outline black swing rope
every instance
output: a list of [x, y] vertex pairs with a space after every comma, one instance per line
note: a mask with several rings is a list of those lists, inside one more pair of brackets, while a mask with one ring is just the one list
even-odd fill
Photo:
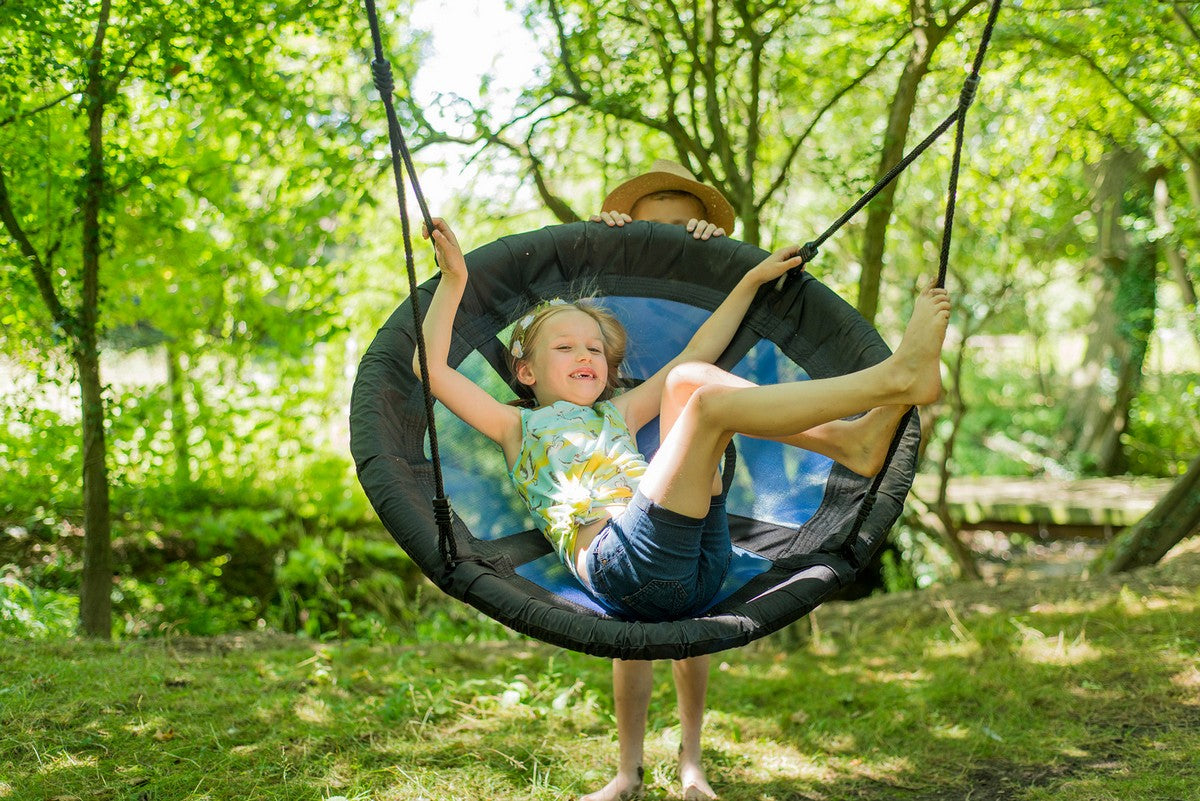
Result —
[[[939, 136], [947, 129], [952, 121], [957, 122], [954, 148], [950, 172], [936, 287], [943, 288], [947, 277], [961, 157], [965, 135], [965, 116], [974, 99], [980, 80], [981, 66], [993, 33], [1002, 0], [993, 0], [969, 75], [964, 82], [957, 108], [917, 149], [898, 164], [855, 206], [859, 208], [876, 194]], [[915, 407], [910, 407], [897, 426], [884, 461], [861, 504], [853, 525], [842, 542], [850, 542], [856, 538], [872, 511], [880, 488], [902, 439], [915, 412]], [[844, 214], [834, 226], [839, 226], [848, 218]], [[831, 232], [827, 231], [822, 237], [821, 242]]]
[[375, 0], [365, 0], [374, 49], [371, 65], [375, 85], [384, 103], [387, 118], [392, 167], [401, 219], [402, 233], [422, 385], [434, 476], [435, 496], [432, 500], [435, 521], [439, 532], [439, 547], [446, 569], [450, 570], [458, 561], [457, 547], [453, 535], [452, 511], [450, 501], [445, 494], [435, 420], [433, 397], [428, 376], [427, 353], [418, 301], [418, 290], [402, 166], [407, 169], [409, 179], [426, 227], [432, 237], [434, 225], [416, 174], [415, 168], [395, 111], [393, 99], [394, 84], [390, 62], [384, 56]]
[[[433, 398], [428, 377], [426, 348], [417, 296], [418, 291], [405, 190], [404, 172], [406, 171], [425, 224], [432, 233], [433, 223], [394, 106], [394, 82], [390, 63], [384, 56], [375, 0], [365, 0], [374, 51], [371, 67], [375, 85], [385, 106], [388, 125], [391, 158], [400, 214], [416, 339], [434, 475], [435, 495], [432, 502], [439, 533], [439, 548], [448, 572], [459, 562], [453, 531], [451, 504], [445, 493], [435, 423]], [[842, 227], [921, 155], [952, 126], [957, 125], [948, 189], [936, 287], [944, 287], [947, 275], [967, 112], [974, 100], [979, 83], [981, 69], [996, 23], [1002, 0], [992, 0], [988, 17], [968, 75], [960, 92], [958, 105], [935, 129], [910, 151], [821, 234], [801, 247], [798, 253], [802, 259], [800, 270], [814, 259], [823, 243]], [[842, 542], [854, 539], [869, 516], [884, 478], [915, 411], [915, 407], [908, 410], [898, 425], [882, 466], [861, 503], [854, 524]], [[786, 280], [786, 274], [776, 285], [781, 288]]]

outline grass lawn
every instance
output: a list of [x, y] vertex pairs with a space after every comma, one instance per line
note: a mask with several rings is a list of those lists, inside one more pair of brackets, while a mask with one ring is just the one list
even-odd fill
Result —
[[[715, 656], [705, 740], [710, 778], [723, 799], [977, 801], [1186, 801], [1200, 798], [1200, 551], [1194, 547], [1159, 566], [1115, 579], [1018, 582], [997, 587], [963, 586], [823, 606], [815, 616], [748, 648]], [[177, 799], [569, 799], [603, 784], [615, 766], [616, 752], [608, 663], [512, 636], [497, 628], [494, 640], [401, 647], [342, 642], [321, 644], [276, 634], [98, 644], [80, 641], [0, 641], [0, 799], [150, 801]], [[648, 799], [674, 798], [677, 733], [669, 669], [659, 668], [648, 738]]]

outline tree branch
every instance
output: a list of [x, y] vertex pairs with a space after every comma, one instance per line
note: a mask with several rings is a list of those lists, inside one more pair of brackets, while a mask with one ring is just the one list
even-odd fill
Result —
[[969, 13], [983, 1], [981, 0], [965, 0], [962, 6], [950, 13], [945, 23], [939, 27], [943, 30], [947, 31], [952, 30]]
[[132, 53], [122, 66], [112, 83], [114, 87], [123, 84], [138, 57], [147, 51], [151, 42], [151, 37], [146, 37]]
[[1111, 88], [1146, 120], [1159, 128], [1168, 139], [1174, 143], [1184, 156], [1194, 163], [1200, 163], [1200, 153], [1195, 152], [1168, 128], [1165, 123], [1157, 118], [1151, 109], [1118, 84], [1089, 54], [1064, 42], [1034, 32], [1035, 38], [1052, 48], [1082, 61], [1096, 74], [1109, 84]]
[[[436, 131], [421, 117], [420, 122], [432, 133], [412, 149], [414, 153], [433, 144], [448, 144], [477, 145], [481, 142], [502, 148], [514, 154], [526, 164], [544, 204], [560, 222], [566, 223], [580, 221], [580, 217], [563, 198], [552, 191], [546, 178], [544, 162], [534, 153], [530, 144], [538, 125], [566, 114], [569, 110], [535, 120], [524, 146], [505, 139], [500, 133], [516, 121], [510, 121], [499, 131], [488, 130], [477, 117], [475, 124], [478, 135], [474, 137], [459, 137]], [[467, 162], [473, 161], [478, 154]]]
[[761, 140], [761, 128], [762, 100], [761, 96], [762, 76], [762, 57], [767, 37], [758, 33], [754, 26], [754, 19], [744, 2], [737, 3], [742, 20], [743, 35], [750, 44], [750, 102], [746, 122], [746, 138], [743, 169], [745, 189], [739, 196], [739, 217], [746, 208], [754, 208], [753, 187], [757, 164], [758, 152]]
[[58, 97], [35, 108], [18, 112], [0, 121], [0, 127], [3, 127], [28, 117], [49, 109], [63, 102], [78, 93], [77, 91], [69, 91]]
[[[74, 322], [73, 317], [64, 308], [53, 287], [52, 275], [48, 263], [42, 259], [17, 219], [12, 207], [2, 166], [0, 164], [0, 219], [28, 262], [40, 294], [53, 320], [62, 327], [67, 328]], [[57, 243], [47, 255], [47, 261], [57, 248]]]
[[793, 141], [788, 154], [782, 163], [774, 181], [755, 205], [755, 211], [759, 213], [785, 183], [793, 163], [803, 145], [824, 116], [847, 94], [861, 84], [884, 63], [887, 58], [911, 33], [911, 29], [907, 29], [881, 52], [877, 58], [849, 83], [841, 88], [816, 112], [803, 132]]
[[1173, 4], [1173, 9], [1176, 16], [1184, 27], [1188, 30], [1194, 40], [1200, 43], [1200, 34], [1195, 25], [1187, 15], [1182, 3], [1177, 0]]
[[[706, 28], [706, 38], [703, 58], [700, 64], [704, 78], [705, 100], [704, 106], [711, 139], [711, 151], [716, 155], [724, 170], [727, 181], [740, 183], [736, 160], [733, 153], [731, 139], [724, 124], [720, 101], [720, 83], [717, 67], [718, 46], [720, 38], [719, 8], [720, 0], [710, 0], [709, 13]], [[716, 179], [710, 168], [706, 169], [703, 176], [712, 181]], [[706, 168], [709, 160], [703, 159]]]
[[561, 11], [556, 0], [549, 0], [548, 5], [555, 26], [560, 52], [559, 60], [567, 76], [569, 82], [574, 91], [578, 96], [586, 98], [590, 95], [584, 88], [577, 73], [574, 68], [568, 46], [568, 40], [562, 18]]

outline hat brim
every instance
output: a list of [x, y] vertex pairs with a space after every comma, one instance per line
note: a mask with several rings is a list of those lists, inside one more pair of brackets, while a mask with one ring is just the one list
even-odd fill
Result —
[[653, 171], [635, 177], [616, 187], [605, 199], [602, 205], [602, 211], [612, 211], [630, 214], [637, 201], [649, 195], [665, 191], [681, 191], [696, 196], [705, 207], [706, 214], [705, 219], [723, 229], [728, 233], [732, 231], [736, 218], [733, 207], [720, 192], [704, 184], [667, 172]]

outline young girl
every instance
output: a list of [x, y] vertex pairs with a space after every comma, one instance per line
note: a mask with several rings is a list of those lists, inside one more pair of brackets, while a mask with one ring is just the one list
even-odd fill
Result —
[[[500, 446], [516, 487], [565, 565], [605, 608], [624, 618], [651, 621], [684, 618], [705, 607], [719, 589], [732, 551], [718, 470], [727, 444], [734, 434], [821, 446], [820, 428], [840, 425], [838, 439], [854, 436], [856, 429], [841, 419], [880, 407], [901, 408], [935, 401], [940, 391], [940, 351], [950, 315], [946, 290], [928, 288], [919, 297], [898, 350], [882, 363], [845, 376], [760, 387], [712, 366], [731, 341], [759, 287], [801, 264], [796, 247], [780, 248], [747, 272], [676, 358], [635, 388], [616, 395], [618, 367], [624, 357], [625, 335], [617, 321], [593, 304], [556, 301], [542, 304], [517, 322], [510, 346], [512, 374], [533, 393], [535, 408], [522, 409], [500, 402], [447, 364], [454, 318], [468, 279], [463, 253], [447, 223], [437, 218], [432, 236], [443, 272], [424, 321], [430, 386], [435, 396], [455, 414]], [[659, 416], [662, 444], [648, 464], [636, 449], [636, 432]], [[640, 785], [640, 776], [620, 776], [607, 788], [630, 794]], [[880, 416], [865, 415], [862, 426], [876, 425]]]

